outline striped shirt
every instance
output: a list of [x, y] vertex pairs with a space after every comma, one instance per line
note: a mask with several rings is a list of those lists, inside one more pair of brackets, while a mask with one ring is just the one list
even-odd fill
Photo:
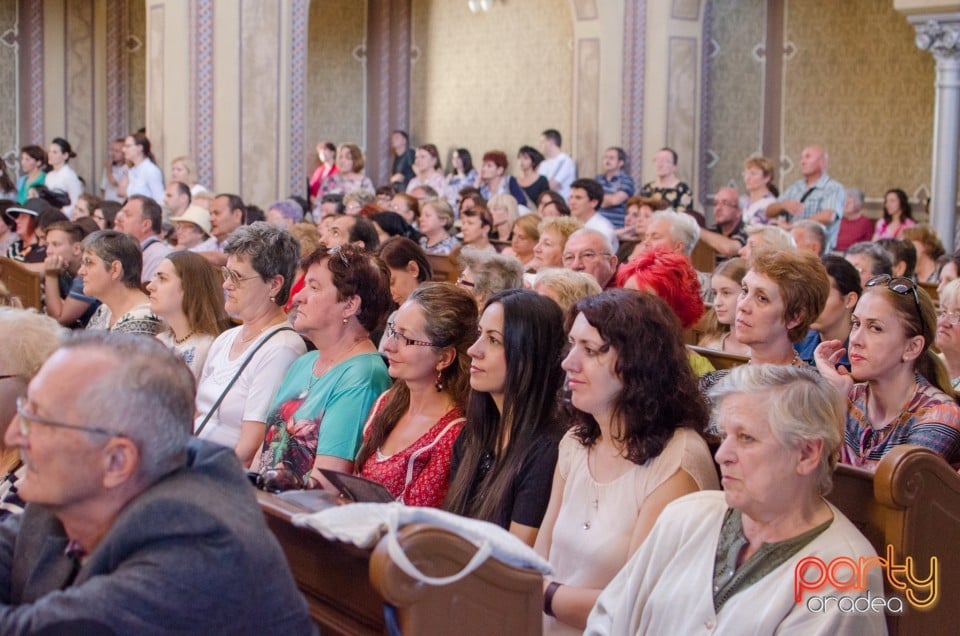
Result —
[[864, 383], [854, 385], [848, 395], [848, 407], [841, 458], [842, 462], [872, 471], [887, 452], [897, 445], [912, 444], [927, 448], [943, 457], [955, 468], [960, 462], [960, 409], [955, 400], [938, 389], [921, 376], [917, 375], [917, 390], [896, 419], [882, 429], [874, 429], [867, 416], [868, 385]]

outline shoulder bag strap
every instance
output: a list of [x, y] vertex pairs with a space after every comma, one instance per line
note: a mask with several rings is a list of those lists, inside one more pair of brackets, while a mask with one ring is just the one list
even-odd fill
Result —
[[194, 434], [195, 436], [199, 436], [213, 414], [219, 407], [226, 396], [259, 349], [276, 334], [285, 331], [295, 331], [289, 327], [282, 327], [272, 332], [262, 339], [244, 360], [239, 369], [225, 388], [211, 408], [209, 410]]

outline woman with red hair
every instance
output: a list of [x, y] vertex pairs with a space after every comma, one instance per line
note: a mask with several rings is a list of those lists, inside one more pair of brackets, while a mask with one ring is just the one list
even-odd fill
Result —
[[666, 301], [678, 318], [683, 328], [690, 329], [706, 311], [700, 295], [701, 290], [696, 271], [685, 255], [658, 248], [643, 252], [639, 258], [623, 265], [617, 275], [618, 286], [628, 289], [651, 292]]
[[[644, 252], [635, 261], [630, 261], [621, 267], [617, 275], [617, 285], [626, 289], [650, 292], [664, 300], [677, 317], [683, 329], [689, 329], [695, 325], [706, 311], [700, 295], [701, 290], [696, 270], [685, 255], [659, 248], [655, 248]], [[698, 377], [715, 370], [708, 359], [694, 352], [687, 352], [691, 366]]]

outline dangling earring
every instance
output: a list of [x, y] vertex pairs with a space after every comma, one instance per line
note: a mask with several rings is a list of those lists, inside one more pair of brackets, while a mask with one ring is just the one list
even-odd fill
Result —
[[443, 388], [442, 374], [442, 370], [438, 369], [437, 374], [436, 384], [435, 384], [437, 392], [442, 392]]

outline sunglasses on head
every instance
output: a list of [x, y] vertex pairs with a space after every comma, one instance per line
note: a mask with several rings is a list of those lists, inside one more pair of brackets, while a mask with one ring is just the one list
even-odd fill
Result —
[[915, 303], [916, 310], [920, 321], [921, 333], [925, 333], [925, 324], [922, 313], [916, 282], [909, 278], [903, 277], [893, 277], [888, 274], [881, 274], [871, 279], [866, 283], [865, 287], [884, 286], [896, 293], [902, 295], [907, 295], [912, 293]]

